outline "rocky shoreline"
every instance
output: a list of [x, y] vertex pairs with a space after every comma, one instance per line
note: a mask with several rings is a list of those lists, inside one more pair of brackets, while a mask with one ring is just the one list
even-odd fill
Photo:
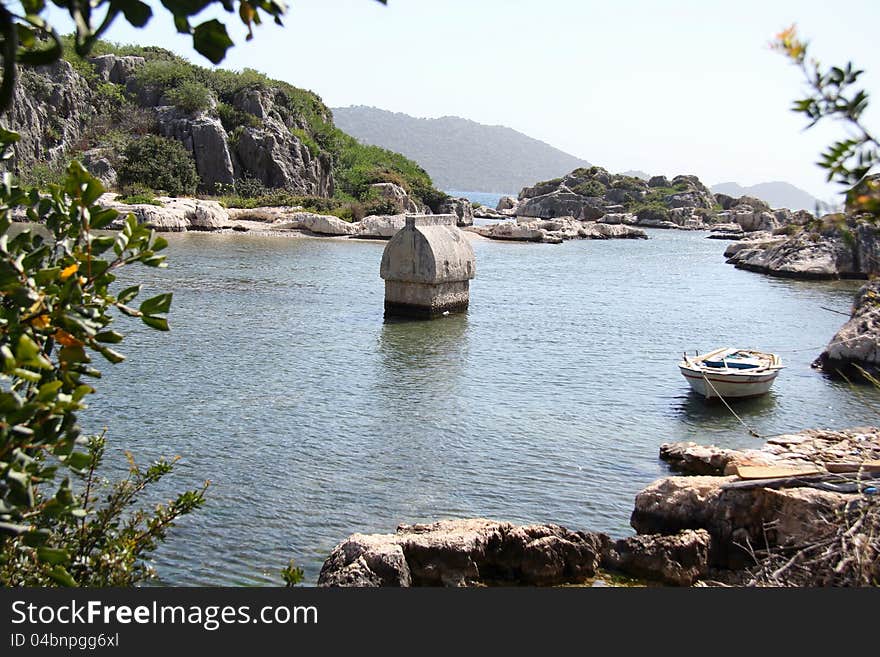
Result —
[[[663, 444], [659, 456], [682, 474], [654, 481], [636, 496], [631, 521], [636, 535], [615, 540], [602, 533], [570, 530], [555, 524], [519, 525], [487, 519], [445, 520], [429, 524], [401, 525], [395, 534], [354, 534], [337, 545], [325, 561], [318, 580], [319, 586], [369, 587], [531, 585], [546, 586], [588, 584], [596, 578], [607, 581], [603, 573], [620, 574], [668, 585], [767, 584], [756, 576], [756, 560], [765, 555], [792, 554], [828, 538], [839, 524], [833, 520], [864, 504], [876, 504], [876, 488], [880, 483], [880, 428], [870, 427], [837, 431], [813, 430], [773, 437], [760, 449], [734, 450], [683, 443]], [[755, 468], [771, 468], [772, 477], [754, 478]], [[870, 566], [872, 577], [880, 578], [879, 560]], [[865, 536], [869, 548], [876, 550], [877, 536]]]

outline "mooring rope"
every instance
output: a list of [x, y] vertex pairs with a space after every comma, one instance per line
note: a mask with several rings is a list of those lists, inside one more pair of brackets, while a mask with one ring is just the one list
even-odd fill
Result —
[[764, 436], [760, 434], [753, 429], [746, 423], [742, 419], [733, 409], [715, 387], [708, 378], [705, 372], [701, 372], [702, 375], [705, 381], [712, 389], [717, 396], [731, 413], [743, 426], [747, 430], [749, 434], [756, 438], [765, 438], [770, 436]]

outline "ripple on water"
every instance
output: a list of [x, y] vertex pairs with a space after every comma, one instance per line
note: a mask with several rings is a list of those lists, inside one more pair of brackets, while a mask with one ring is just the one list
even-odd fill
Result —
[[839, 326], [841, 318], [818, 307], [847, 311], [857, 284], [788, 282], [737, 270], [723, 263], [723, 243], [696, 233], [651, 231], [651, 239], [532, 245], [474, 241], [478, 264], [469, 314], [416, 323], [384, 323], [378, 266], [382, 243], [327, 240], [285, 240], [242, 235], [170, 235], [169, 270], [143, 272], [149, 291], [174, 291], [170, 334], [157, 334], [131, 325], [126, 351], [131, 359], [110, 371], [84, 420], [110, 429], [109, 474], [123, 472], [122, 447], [143, 460], [178, 454], [183, 460], [155, 498], [212, 480], [207, 507], [183, 521], [157, 555], [156, 566], [165, 584], [279, 584], [278, 571], [294, 556], [312, 582], [333, 545], [352, 532], [390, 532], [399, 524], [453, 517], [484, 516], [520, 522], [556, 522], [575, 528], [625, 534], [635, 492], [666, 472], [656, 457], [660, 442], [692, 439], [734, 447], [757, 445], [722, 405], [708, 404], [691, 393], [675, 365], [682, 351], [732, 345], [778, 350], [787, 365], [768, 396], [736, 405], [740, 416], [765, 435], [814, 426], [845, 426], [874, 422], [863, 400], [809, 368], [810, 361]]

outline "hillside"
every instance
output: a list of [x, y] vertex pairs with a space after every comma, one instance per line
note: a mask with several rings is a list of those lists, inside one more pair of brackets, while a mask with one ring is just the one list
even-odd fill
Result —
[[590, 166], [587, 162], [507, 127], [485, 125], [457, 117], [444, 117], [436, 119], [424, 119], [365, 106], [332, 109], [336, 125], [362, 142], [394, 150], [418, 162], [429, 174], [439, 188], [504, 193], [513, 193], [532, 182], [560, 176], [578, 167]]
[[794, 210], [806, 210], [811, 212], [815, 211], [818, 200], [803, 190], [787, 182], [778, 181], [746, 186], [742, 186], [734, 182], [719, 183], [711, 186], [711, 192], [722, 194], [737, 198], [744, 196], [759, 198], [775, 208], [788, 208]]
[[45, 67], [23, 70], [7, 126], [21, 134], [12, 167], [26, 185], [58, 181], [69, 158], [77, 158], [110, 189], [149, 202], [156, 194], [217, 196], [229, 205], [302, 205], [352, 219], [357, 215], [398, 211], [401, 198], [412, 198], [412, 211], [439, 207], [446, 199], [420, 166], [397, 153], [361, 143], [334, 125], [331, 112], [317, 95], [249, 69], [239, 72], [199, 67], [166, 50], [154, 47], [121, 46], [99, 42], [88, 60], [80, 59], [65, 47], [65, 58]]

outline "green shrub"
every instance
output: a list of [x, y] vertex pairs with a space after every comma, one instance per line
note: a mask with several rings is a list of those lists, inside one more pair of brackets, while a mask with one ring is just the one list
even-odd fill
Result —
[[151, 189], [143, 185], [137, 184], [131, 184], [122, 188], [121, 193], [117, 200], [122, 203], [131, 204], [148, 204], [162, 207], [162, 202], [155, 198], [155, 192]]
[[186, 82], [194, 82], [197, 78], [194, 65], [180, 59], [167, 60], [162, 59], [158, 60], [149, 60], [134, 73], [135, 80], [143, 87], [152, 87], [163, 90], [172, 89]]
[[227, 133], [231, 133], [240, 127], [259, 127], [261, 123], [257, 117], [249, 113], [238, 109], [220, 100], [216, 105], [215, 112]]
[[206, 110], [210, 107], [212, 98], [210, 90], [202, 83], [191, 80], [185, 80], [176, 87], [170, 90], [165, 93], [166, 97], [177, 107], [191, 114], [195, 114]]
[[572, 188], [573, 192], [582, 196], [593, 197], [601, 197], [606, 193], [607, 189], [605, 185], [596, 180], [591, 180], [586, 182], [579, 184]]
[[172, 196], [193, 194], [196, 190], [199, 180], [192, 155], [180, 142], [153, 135], [147, 135], [129, 143], [124, 152], [125, 160], [118, 171], [121, 184], [140, 184], [152, 189], [161, 190]]
[[274, 191], [267, 188], [261, 180], [253, 177], [244, 176], [238, 178], [234, 181], [233, 188], [234, 193], [240, 197], [249, 199], [258, 198], [269, 195]]
[[292, 128], [290, 133], [294, 136], [304, 145], [308, 148], [310, 155], [314, 158], [320, 154], [321, 150], [319, 146], [315, 141], [304, 129]]
[[669, 217], [669, 210], [663, 205], [656, 203], [650, 203], [641, 206], [635, 209], [634, 213], [639, 220], [653, 220], [666, 221]]

